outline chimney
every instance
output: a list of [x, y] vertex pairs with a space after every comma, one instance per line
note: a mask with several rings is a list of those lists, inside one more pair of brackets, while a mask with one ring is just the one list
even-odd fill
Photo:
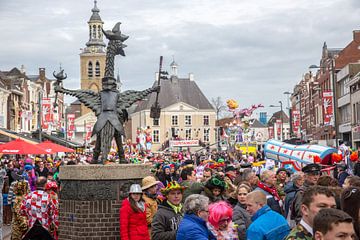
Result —
[[354, 30], [353, 33], [353, 40], [356, 42], [360, 42], [360, 30]]
[[44, 81], [45, 79], [45, 68], [39, 68], [39, 76], [40, 80]]
[[155, 75], [155, 81], [158, 81], [159, 76], [159, 72], [156, 72]]
[[193, 73], [189, 73], [189, 79], [190, 81], [194, 81], [194, 74]]

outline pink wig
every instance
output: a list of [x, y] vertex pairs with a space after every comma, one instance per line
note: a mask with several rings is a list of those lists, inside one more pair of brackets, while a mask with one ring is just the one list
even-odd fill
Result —
[[214, 226], [215, 229], [218, 229], [220, 220], [227, 218], [232, 219], [233, 210], [232, 210], [231, 206], [224, 201], [220, 201], [209, 205], [209, 216], [208, 220], [212, 226]]

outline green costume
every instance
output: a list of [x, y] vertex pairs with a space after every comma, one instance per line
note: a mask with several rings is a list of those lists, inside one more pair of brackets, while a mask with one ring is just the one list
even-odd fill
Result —
[[312, 240], [312, 234], [307, 231], [301, 224], [299, 224], [294, 228], [292, 230], [286, 238], [285, 240]]

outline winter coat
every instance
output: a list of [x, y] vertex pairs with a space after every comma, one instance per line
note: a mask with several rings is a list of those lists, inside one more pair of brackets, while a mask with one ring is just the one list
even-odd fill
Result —
[[152, 233], [152, 240], [176, 240], [176, 233], [181, 220], [183, 216], [182, 213], [175, 213], [175, 212], [172, 207], [168, 204], [166, 200], [162, 203], [162, 204], [158, 206], [158, 210], [153, 219], [153, 221], [151, 225]]
[[130, 203], [128, 199], [125, 199], [122, 201], [122, 205], [120, 209], [120, 236], [122, 240], [150, 240], [146, 219], [146, 205], [145, 207], [145, 211], [141, 212], [143, 211], [136, 212], [131, 208]]
[[232, 220], [236, 226], [238, 234], [239, 239], [241, 240], [245, 240], [246, 238], [246, 230], [249, 226], [251, 223], [251, 217], [250, 215], [244, 208], [240, 203], [237, 203], [233, 210], [233, 215]]
[[176, 240], [201, 240], [216, 239], [215, 237], [208, 228], [205, 221], [201, 218], [197, 216], [194, 214], [185, 214], [185, 215], [180, 224], [179, 227], [178, 232], [177, 230]]
[[144, 192], [143, 196], [144, 202], [145, 200], [146, 208], [146, 216], [147, 224], [150, 225], [151, 225], [152, 221], [154, 216], [157, 211], [158, 207], [158, 204], [156, 200], [150, 197], [148, 197]]
[[290, 228], [287, 222], [283, 216], [272, 210], [269, 206], [265, 205], [265, 206], [258, 210], [252, 218], [253, 223], [250, 226], [247, 231], [247, 240], [281, 240], [285, 238], [290, 232]]
[[285, 200], [285, 216], [288, 216], [289, 210], [290, 207], [294, 199], [296, 194], [299, 189], [294, 183], [295, 182], [290, 182], [284, 187], [284, 191], [286, 195]]

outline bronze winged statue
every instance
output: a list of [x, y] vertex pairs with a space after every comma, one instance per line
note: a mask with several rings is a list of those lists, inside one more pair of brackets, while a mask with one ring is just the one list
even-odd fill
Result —
[[[160, 92], [160, 87], [155, 87], [140, 91], [129, 90], [120, 93], [117, 89], [116, 80], [114, 77], [114, 64], [115, 56], [118, 55], [125, 56], [124, 48], [127, 46], [123, 42], [129, 37], [121, 33], [120, 28], [121, 23], [117, 23], [111, 31], [103, 31], [104, 34], [109, 41], [106, 53], [106, 58], [105, 75], [102, 79], [102, 89], [100, 92], [96, 92], [89, 90], [70, 90], [63, 88], [61, 80], [55, 82], [55, 93], [59, 92], [73, 96], [77, 98], [82, 103], [93, 111], [97, 117], [97, 121], [94, 126], [92, 133], [92, 135], [96, 135], [96, 141], [92, 163], [104, 163], [110, 150], [112, 140], [114, 137], [118, 148], [118, 154], [120, 159], [120, 163], [127, 163], [125, 159], [122, 143], [122, 136], [125, 136], [125, 132], [123, 126], [124, 122], [128, 120], [128, 116], [127, 109], [134, 103], [145, 98], [148, 95], [153, 92]], [[100, 152], [101, 154], [101, 159], [99, 160]]]

